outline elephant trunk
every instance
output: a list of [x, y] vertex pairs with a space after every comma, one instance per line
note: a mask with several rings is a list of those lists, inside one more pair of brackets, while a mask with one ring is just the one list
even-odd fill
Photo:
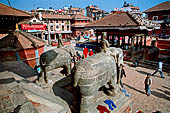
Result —
[[74, 76], [74, 80], [73, 87], [77, 87], [79, 79], [79, 75], [76, 71], [75, 69], [76, 74], [75, 72]]

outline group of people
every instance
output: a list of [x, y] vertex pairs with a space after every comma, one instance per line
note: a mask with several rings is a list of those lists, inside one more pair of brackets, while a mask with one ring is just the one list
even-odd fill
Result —
[[76, 53], [77, 57], [77, 61], [79, 61], [81, 59], [87, 58], [88, 56], [92, 56], [94, 54], [92, 49], [91, 48], [89, 52], [87, 47], [86, 47], [84, 48], [83, 49], [83, 55], [82, 55], [77, 51]]

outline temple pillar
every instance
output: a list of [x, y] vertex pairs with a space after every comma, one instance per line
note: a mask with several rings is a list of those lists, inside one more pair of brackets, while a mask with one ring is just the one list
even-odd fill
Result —
[[124, 49], [125, 45], [125, 36], [122, 36], [122, 49]]
[[112, 35], [112, 41], [111, 39], [112, 45], [113, 46], [115, 46], [114, 42], [115, 38], [115, 37], [116, 36]]
[[98, 47], [98, 34], [96, 32], [96, 44]]
[[120, 47], [120, 36], [118, 36], [118, 47]]
[[144, 48], [146, 48], [146, 34], [144, 37]]
[[142, 48], [143, 36], [141, 36], [140, 39], [139, 46], [141, 50]]
[[109, 43], [110, 41], [109, 40], [109, 36], [111, 35], [107, 35], [107, 39]]
[[138, 40], [139, 36], [136, 36], [136, 44], [135, 51], [139, 50], [138, 49]]
[[131, 57], [133, 57], [133, 53], [134, 45], [134, 36], [132, 36], [131, 39]]
[[129, 47], [130, 43], [131, 36], [128, 36], [128, 45]]

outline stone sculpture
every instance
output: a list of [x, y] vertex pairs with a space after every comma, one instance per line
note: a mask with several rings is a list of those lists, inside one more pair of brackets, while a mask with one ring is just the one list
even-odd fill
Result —
[[117, 67], [117, 76], [118, 74], [117, 79], [117, 83], [120, 83], [120, 75], [121, 77], [120, 73], [121, 75], [122, 66], [124, 65], [123, 58], [123, 50], [120, 48], [111, 47], [109, 48], [110, 52], [110, 56], [113, 56], [115, 60]]
[[100, 43], [101, 49], [100, 51], [103, 52], [107, 52], [107, 48], [111, 47], [110, 46], [109, 43], [105, 38], [105, 36], [102, 36], [101, 39]]
[[59, 34], [58, 39], [58, 46], [56, 47], [60, 48], [64, 46], [62, 38], [62, 36], [63, 35]]
[[81, 99], [77, 99], [80, 100], [80, 113], [87, 113], [89, 112], [88, 109], [90, 106], [90, 102], [91, 104], [94, 100], [95, 95], [98, 93], [99, 88], [107, 84], [112, 88], [111, 93], [112, 91], [115, 95], [116, 93], [116, 77], [117, 73], [116, 64], [112, 56], [110, 56], [105, 53], [101, 52], [101, 53], [96, 54], [80, 61], [76, 63], [75, 68], [74, 66], [74, 71], [73, 82], [74, 80], [73, 86], [79, 89], [77, 93], [79, 92], [80, 94]]
[[75, 53], [75, 48], [71, 46], [67, 46], [64, 48], [57, 48], [43, 53], [40, 57], [40, 62], [41, 72], [42, 70], [40, 78], [43, 78], [43, 76], [46, 83], [48, 82], [48, 78], [51, 74], [52, 70], [57, 68], [62, 67], [66, 70], [66, 75], [72, 74], [71, 73], [71, 66], [72, 62], [71, 62], [75, 58], [76, 52]]

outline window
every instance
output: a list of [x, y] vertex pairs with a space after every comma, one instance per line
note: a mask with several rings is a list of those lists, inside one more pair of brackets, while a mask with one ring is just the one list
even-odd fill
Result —
[[158, 16], [153, 16], [152, 20], [158, 20]]
[[62, 26], [62, 31], [64, 31], [64, 26]]
[[62, 20], [62, 23], [64, 23], [64, 20]]
[[36, 22], [36, 20], [33, 20], [33, 22]]
[[50, 30], [53, 31], [53, 26], [50, 26]]
[[59, 29], [59, 27], [60, 26], [56, 25], [56, 29]]
[[58, 20], [56, 20], [56, 23], [58, 23]]
[[163, 19], [169, 19], [169, 15], [163, 15]]
[[69, 32], [69, 25], [67, 25], [67, 29]]
[[69, 20], [67, 20], [66, 24], [69, 24]]
[[50, 34], [51, 36], [51, 40], [54, 40], [55, 39], [55, 35], [54, 34]]

